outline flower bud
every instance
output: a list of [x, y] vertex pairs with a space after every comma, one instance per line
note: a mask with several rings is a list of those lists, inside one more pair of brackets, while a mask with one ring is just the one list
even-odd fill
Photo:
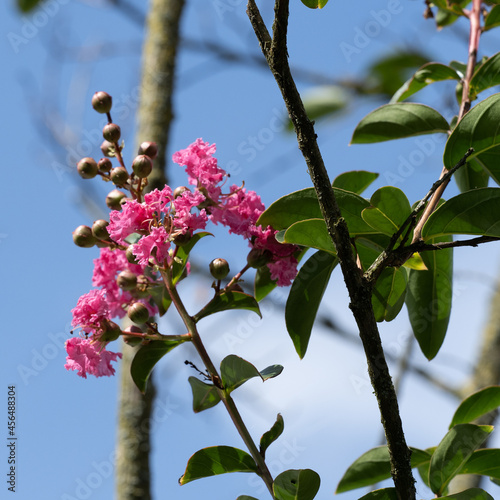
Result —
[[127, 314], [130, 320], [138, 324], [142, 324], [146, 322], [149, 318], [149, 312], [146, 306], [140, 302], [136, 302], [129, 306]]
[[158, 151], [158, 147], [156, 143], [154, 142], [144, 142], [139, 146], [138, 155], [146, 155], [153, 160], [157, 157]]
[[92, 100], [92, 105], [94, 109], [99, 113], [109, 113], [111, 109], [112, 105], [112, 97], [105, 92], [101, 91], [94, 93]]
[[111, 170], [110, 175], [111, 180], [115, 185], [119, 186], [123, 186], [128, 181], [129, 177], [129, 175], [127, 171], [124, 167], [116, 167]]
[[101, 172], [108, 173], [112, 168], [112, 162], [107, 158], [101, 158], [97, 164], [98, 167]]
[[106, 140], [104, 140], [101, 145], [100, 148], [102, 152], [105, 157], [112, 157], [116, 156], [115, 152], [115, 148], [114, 144]]
[[126, 250], [125, 253], [125, 255], [129, 263], [133, 264], [137, 264], [137, 259], [135, 255], [134, 255], [132, 251], [132, 246], [134, 245], [129, 245]]
[[122, 332], [119, 326], [115, 322], [105, 319], [102, 324], [103, 328], [102, 333], [99, 338], [99, 341], [104, 342], [110, 342], [116, 340], [120, 336]]
[[271, 261], [272, 257], [272, 252], [266, 249], [262, 249], [254, 248], [249, 253], [247, 256], [247, 263], [253, 268], [259, 268]]
[[104, 139], [112, 143], [117, 143], [119, 140], [121, 136], [121, 131], [120, 127], [116, 124], [112, 123], [107, 123], [103, 128], [103, 135]]
[[150, 297], [150, 292], [148, 288], [148, 286], [150, 282], [148, 278], [144, 275], [138, 275], [137, 278], [137, 285], [136, 289], [132, 292], [133, 296], [137, 298], [146, 298]]
[[100, 219], [95, 221], [92, 227], [92, 233], [94, 237], [103, 240], [110, 240], [109, 235], [107, 229], [106, 229], [109, 224], [109, 222], [103, 219]]
[[126, 198], [126, 197], [125, 193], [119, 190], [115, 189], [114, 189], [107, 195], [106, 200], [106, 204], [110, 209], [115, 210], [120, 210], [121, 208], [121, 204], [122, 200]]
[[80, 247], [87, 248], [93, 247], [95, 245], [96, 241], [89, 226], [79, 225], [73, 232], [73, 240], [76, 245]]
[[222, 280], [222, 279], [226, 278], [230, 270], [228, 262], [224, 259], [220, 258], [215, 258], [217, 259], [212, 260], [209, 266], [210, 272], [213, 277], [218, 280]]
[[132, 164], [132, 168], [135, 175], [140, 178], [145, 178], [151, 173], [153, 166], [152, 160], [149, 156], [145, 155], [138, 155], [134, 160]]
[[173, 192], [174, 199], [182, 195], [185, 191], [189, 191], [189, 188], [185, 186], [178, 186]]
[[77, 166], [77, 170], [80, 176], [84, 179], [92, 179], [97, 175], [98, 171], [98, 166], [94, 159], [89, 157], [85, 157], [78, 162]]
[[123, 341], [129, 345], [134, 346], [139, 345], [143, 340], [143, 339], [134, 335], [127, 335], [127, 333], [137, 333], [141, 334], [143, 333], [141, 329], [141, 328], [136, 325], [130, 325], [130, 326], [124, 329], [123, 332]]
[[117, 279], [117, 283], [120, 288], [124, 290], [132, 290], [136, 288], [137, 282], [137, 275], [129, 270], [124, 270], [118, 274]]

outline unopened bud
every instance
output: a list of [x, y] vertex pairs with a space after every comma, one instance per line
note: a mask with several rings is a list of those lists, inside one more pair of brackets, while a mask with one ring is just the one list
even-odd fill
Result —
[[89, 157], [85, 157], [78, 162], [77, 166], [77, 170], [80, 176], [84, 179], [90, 179], [94, 178], [97, 174], [99, 169], [97, 164], [94, 159]]
[[117, 283], [120, 288], [124, 290], [132, 290], [136, 288], [137, 282], [137, 275], [129, 270], [124, 270], [118, 274], [117, 279]]
[[108, 224], [109, 226], [109, 222], [103, 219], [99, 219], [101, 220], [96, 220], [93, 224], [92, 228], [92, 232], [93, 236], [99, 239], [104, 240], [109, 240], [109, 235], [107, 229]]
[[98, 167], [100, 171], [102, 171], [104, 173], [109, 173], [112, 168], [112, 162], [107, 158], [101, 158], [97, 164]]
[[129, 263], [133, 264], [137, 264], [137, 259], [132, 250], [133, 245], [129, 245], [126, 250], [125, 253], [125, 255]]
[[93, 94], [92, 101], [92, 105], [94, 109], [99, 113], [109, 113], [111, 109], [112, 105], [112, 97], [104, 91], [99, 91]]
[[152, 160], [149, 156], [145, 155], [138, 155], [134, 160], [132, 164], [132, 168], [135, 175], [140, 178], [145, 178], [151, 173], [153, 166]]
[[104, 139], [112, 143], [117, 143], [119, 140], [121, 136], [121, 131], [120, 127], [116, 124], [112, 123], [107, 123], [103, 128], [103, 135]]
[[95, 245], [96, 241], [89, 226], [79, 225], [73, 232], [73, 240], [76, 245], [80, 247], [87, 248], [93, 247]]
[[272, 260], [272, 252], [266, 249], [261, 249], [253, 248], [247, 256], [247, 262], [251, 267], [255, 268], [259, 268], [266, 264]]
[[123, 186], [128, 181], [129, 177], [129, 175], [127, 171], [124, 167], [116, 167], [111, 170], [110, 175], [111, 180], [115, 185], [119, 186]]
[[105, 157], [112, 157], [116, 156], [116, 152], [114, 144], [106, 140], [104, 140], [101, 145], [100, 148], [102, 152]]
[[141, 329], [141, 328], [136, 325], [130, 325], [130, 326], [124, 329], [123, 332], [123, 341], [128, 344], [132, 346], [134, 346], [139, 345], [142, 341], [143, 339], [135, 335], [126, 335], [129, 333], [134, 333], [141, 334], [143, 333]]
[[98, 339], [102, 342], [110, 342], [116, 340], [120, 336], [122, 332], [119, 326], [114, 322], [106, 319], [103, 323], [103, 329], [102, 333]]
[[149, 318], [149, 312], [146, 306], [140, 302], [136, 302], [128, 308], [127, 316], [128, 314], [129, 319], [135, 323], [140, 324], [144, 324]]
[[154, 142], [144, 142], [139, 146], [138, 155], [146, 155], [153, 160], [157, 157], [158, 151], [158, 147], [156, 143]]
[[210, 272], [213, 277], [218, 280], [222, 280], [222, 279], [226, 278], [230, 270], [228, 262], [224, 259], [220, 258], [215, 258], [217, 259], [212, 260], [209, 266]]
[[189, 188], [185, 186], [179, 186], [174, 190], [173, 194], [174, 198], [176, 198], [183, 195], [182, 194], [186, 191], [189, 191]]
[[120, 190], [114, 189], [107, 195], [106, 200], [106, 204], [110, 209], [115, 210], [120, 210], [121, 206], [122, 200], [126, 198], [126, 194]]

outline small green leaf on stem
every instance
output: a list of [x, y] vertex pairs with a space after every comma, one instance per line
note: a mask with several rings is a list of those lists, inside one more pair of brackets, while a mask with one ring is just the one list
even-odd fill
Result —
[[320, 9], [324, 7], [327, 4], [328, 0], [301, 0], [304, 5], [312, 9]]
[[460, 492], [445, 496], [444, 497], [440, 496], [439, 498], [442, 500], [494, 500], [494, 498], [482, 489], [478, 488], [471, 488]]
[[360, 194], [372, 184], [379, 176], [379, 174], [366, 171], [348, 171], [337, 176], [334, 180], [332, 184], [333, 187], [356, 193], [356, 194]]
[[262, 319], [262, 317], [258, 303], [254, 297], [245, 293], [236, 291], [227, 291], [216, 295], [204, 308], [203, 308], [193, 317], [196, 322], [209, 315], [228, 310], [237, 309], [243, 309], [250, 310], [258, 314]]
[[397, 317], [404, 303], [408, 281], [407, 269], [402, 267], [400, 268], [388, 268], [384, 269], [378, 278], [373, 290], [372, 301], [375, 317], [377, 322], [387, 321], [391, 321]]
[[148, 290], [152, 298], [158, 309], [159, 317], [163, 316], [167, 311], [171, 305], [172, 301], [168, 292], [164, 285], [153, 287]]
[[460, 471], [460, 474], [471, 474], [482, 475], [499, 480], [500, 478], [500, 449], [481, 449], [474, 452]]
[[183, 485], [191, 481], [207, 477], [234, 472], [251, 472], [258, 473], [258, 468], [252, 457], [244, 451], [239, 449], [227, 446], [215, 446], [200, 450], [191, 456], [188, 462], [184, 475], [179, 479], [179, 483]]
[[314, 471], [310, 469], [304, 469], [300, 470], [288, 470], [278, 475], [273, 484], [273, 491], [276, 500], [313, 500], [318, 492], [320, 485], [320, 476]]
[[499, 407], [500, 407], [500, 386], [490, 386], [475, 393], [466, 398], [458, 407], [453, 417], [449, 427], [450, 429], [457, 424], [469, 423], [483, 415]]
[[397, 493], [395, 488], [384, 488], [382, 489], [374, 490], [360, 498], [359, 500], [399, 500]]
[[189, 257], [189, 253], [198, 242], [203, 238], [207, 236], [213, 236], [213, 234], [206, 232], [201, 232], [193, 235], [189, 241], [189, 242], [182, 246], [177, 247], [176, 259], [174, 261], [172, 268], [172, 280], [175, 285], [178, 282], [182, 276], [184, 270]]
[[189, 377], [188, 382], [190, 383], [193, 395], [193, 411], [197, 413], [210, 408], [216, 405], [220, 402], [220, 397], [216, 387], [212, 384], [205, 383], [195, 377]]
[[265, 453], [268, 447], [283, 433], [284, 427], [284, 421], [282, 415], [278, 413], [276, 421], [271, 428], [271, 429], [263, 434], [260, 440], [260, 454], [265, 458]]

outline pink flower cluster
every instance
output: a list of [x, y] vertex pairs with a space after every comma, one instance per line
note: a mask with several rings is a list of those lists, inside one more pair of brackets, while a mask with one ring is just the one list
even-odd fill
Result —
[[92, 283], [95, 289], [82, 296], [73, 310], [72, 325], [85, 332], [85, 337], [75, 337], [66, 342], [68, 355], [65, 367], [69, 370], [77, 370], [79, 376], [86, 377], [87, 373], [99, 376], [115, 374], [111, 362], [122, 356], [106, 350], [106, 333], [110, 328], [110, 320], [115, 317], [122, 317], [130, 304], [139, 300], [148, 307], [152, 316], [156, 313], [156, 307], [146, 300], [138, 298], [118, 286], [117, 277], [120, 272], [126, 270], [145, 278], [145, 267], [155, 265], [162, 267], [171, 265], [175, 252], [171, 245], [179, 236], [205, 229], [208, 221], [228, 227], [230, 233], [238, 234], [248, 240], [251, 248], [264, 251], [271, 257], [267, 264], [272, 278], [280, 286], [289, 286], [297, 271], [296, 246], [279, 244], [275, 238], [276, 231], [269, 226], [265, 229], [256, 223], [265, 208], [259, 196], [253, 191], [234, 185], [229, 188], [229, 193], [223, 194], [222, 187], [227, 175], [214, 158], [215, 146], [197, 139], [193, 144], [173, 155], [173, 162], [185, 167], [189, 183], [195, 187], [194, 191], [186, 188], [176, 197], [168, 185], [145, 195], [143, 203], [133, 199], [125, 202], [120, 210], [111, 211], [107, 230], [114, 246], [129, 246], [138, 264], [131, 264], [122, 249], [102, 248], [99, 258], [95, 259]]

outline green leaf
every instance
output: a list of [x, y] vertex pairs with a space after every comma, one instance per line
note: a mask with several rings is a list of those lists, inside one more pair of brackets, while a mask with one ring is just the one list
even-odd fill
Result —
[[[471, 80], [469, 94], [472, 101], [476, 98], [478, 94], [489, 88], [496, 86], [500, 84], [500, 53], [497, 53], [492, 56], [476, 69]], [[497, 11], [500, 15], [500, 10]]]
[[405, 194], [398, 188], [390, 186], [386, 186], [379, 189], [373, 194], [370, 200], [371, 206], [363, 210], [361, 214], [363, 220], [378, 232], [391, 236], [398, 231], [398, 230], [405, 221], [411, 212], [411, 206]]
[[[293, 223], [311, 219], [321, 219], [323, 218], [314, 188], [307, 188], [284, 196], [273, 203], [263, 212], [257, 222], [264, 227], [269, 225], [278, 230], [288, 229]], [[352, 235], [359, 234], [374, 233], [374, 231], [369, 225], [365, 223], [361, 217], [361, 211], [369, 206], [369, 202], [357, 194], [334, 187], [334, 191], [339, 207]]]
[[399, 500], [397, 493], [395, 488], [384, 488], [382, 489], [378, 489], [370, 492], [359, 499], [360, 500]]
[[282, 365], [273, 365], [260, 372], [258, 371], [256, 367], [247, 361], [240, 357], [235, 355], [229, 355], [223, 359], [220, 366], [221, 372], [221, 377], [223, 384], [225, 390], [229, 393], [250, 379], [256, 377], [260, 377], [264, 381], [280, 374], [283, 369]]
[[265, 458], [265, 453], [268, 447], [283, 433], [284, 429], [284, 421], [282, 415], [278, 413], [276, 421], [271, 428], [271, 429], [263, 434], [260, 440], [260, 445], [259, 450], [261, 455]]
[[[340, 481], [335, 492], [337, 494], [378, 483], [391, 477], [391, 466], [388, 448], [384, 445], [370, 450], [365, 453], [351, 464]], [[431, 455], [425, 451], [415, 448], [410, 448], [412, 452], [411, 459], [411, 466], [414, 468], [430, 461]]]
[[290, 226], [285, 232], [280, 235], [279, 232], [276, 238], [280, 243], [289, 243], [324, 251], [333, 255], [336, 255], [336, 251], [334, 245], [326, 227], [325, 219], [312, 219], [308, 220], [300, 221]]
[[460, 471], [460, 474], [472, 474], [488, 476], [495, 479], [500, 479], [500, 449], [479, 449], [473, 453], [464, 466]]
[[[421, 256], [428, 270], [421, 271], [409, 270], [408, 283], [406, 301], [410, 322], [415, 336], [424, 355], [430, 360], [434, 358], [439, 351], [445, 337], [451, 313], [452, 294], [453, 257], [452, 248], [436, 251], [421, 252]], [[451, 241], [451, 236], [429, 240], [428, 243], [435, 243], [439, 241]]]
[[159, 315], [160, 317], [164, 315], [167, 311], [171, 305], [172, 301], [168, 292], [165, 286], [161, 285], [160, 286], [156, 286], [148, 289], [151, 296], [158, 309]]
[[21, 12], [26, 13], [27, 13], [35, 8], [41, 3], [42, 3], [42, 0], [17, 0], [17, 5]]
[[227, 446], [214, 446], [197, 451], [189, 460], [184, 475], [178, 480], [181, 486], [191, 481], [220, 474], [235, 472], [258, 472], [258, 467], [251, 456], [243, 450]]
[[[343, 110], [346, 106], [348, 101], [348, 96], [342, 87], [335, 85], [325, 85], [323, 86], [317, 86], [304, 93], [303, 98], [303, 103], [310, 120], [317, 120], [321, 118], [326, 117]], [[289, 129], [292, 130], [293, 126], [290, 120], [289, 125]]]
[[362, 144], [380, 142], [396, 139], [405, 138], [425, 134], [430, 134], [439, 132], [446, 133], [449, 129], [449, 123], [434, 109], [422, 104], [410, 103], [395, 103], [381, 106], [367, 115], [360, 121], [355, 130], [351, 140], [351, 144]]
[[312, 9], [322, 8], [327, 4], [328, 0], [301, 0], [303, 4]]
[[262, 317], [258, 303], [253, 296], [237, 291], [227, 291], [220, 294], [217, 294], [210, 302], [195, 315], [193, 317], [196, 322], [209, 315], [228, 310], [237, 309], [243, 309], [250, 310], [258, 314], [262, 319]]
[[500, 386], [490, 386], [479, 391], [466, 398], [457, 409], [453, 417], [449, 428], [451, 429], [454, 425], [465, 423], [469, 423], [483, 415], [499, 407], [500, 407]]
[[184, 245], [176, 248], [177, 250], [172, 268], [172, 280], [175, 285], [181, 278], [187, 262], [189, 257], [190, 252], [197, 243], [203, 238], [207, 236], [213, 236], [213, 234], [206, 232], [201, 232], [193, 235], [189, 241]]
[[439, 236], [457, 234], [482, 235], [487, 236], [500, 237], [500, 220], [498, 216], [500, 209], [500, 188], [481, 188], [465, 192], [454, 197], [444, 203], [429, 217], [422, 230], [422, 236], [425, 241]]
[[303, 469], [301, 470], [288, 470], [278, 475], [274, 481], [273, 486], [273, 492], [276, 500], [313, 500], [318, 492], [320, 485], [320, 477], [316, 472], [310, 469]]
[[[472, 162], [477, 162], [491, 177], [496, 183], [500, 185], [500, 146], [496, 146], [484, 152], [468, 162], [467, 165]], [[455, 173], [455, 177], [458, 174], [463, 167], [462, 167]]]
[[179, 345], [189, 340], [190, 339], [186, 339], [171, 341], [151, 341], [143, 346], [137, 351], [131, 364], [131, 375], [134, 382], [140, 391], [144, 393], [146, 389], [148, 379], [156, 363], [167, 353]]
[[486, 31], [496, 27], [500, 26], [500, 6], [496, 4], [490, 11], [486, 17], [484, 24], [483, 30]]
[[393, 96], [390, 102], [391, 103], [402, 101], [424, 88], [428, 85], [439, 81], [452, 80], [460, 81], [461, 77], [456, 70], [449, 66], [438, 63], [431, 62], [424, 65], [407, 81], [403, 85]]
[[218, 404], [221, 399], [217, 388], [212, 384], [205, 383], [195, 377], [189, 377], [188, 381], [191, 386], [193, 397], [193, 411], [196, 413], [206, 410]]
[[392, 321], [399, 313], [404, 303], [408, 281], [407, 269], [402, 268], [387, 268], [383, 270], [376, 283], [373, 292], [372, 301], [375, 317], [377, 322], [386, 321]]
[[493, 429], [493, 426], [479, 426], [471, 424], [458, 424], [449, 430], [432, 455], [429, 473], [430, 486], [433, 492], [440, 496], [442, 495], [450, 481], [457, 475], [475, 450], [484, 442]]
[[473, 189], [483, 188], [488, 186], [489, 178], [489, 174], [483, 167], [478, 158], [474, 158], [458, 169], [454, 175], [455, 180], [461, 192], [464, 192]]
[[438, 497], [443, 500], [445, 499], [452, 500], [494, 500], [494, 498], [485, 491], [479, 488], [472, 488], [461, 492], [452, 494], [452, 495], [442, 497]]
[[318, 309], [333, 270], [338, 262], [337, 257], [322, 251], [318, 251], [311, 256], [301, 267], [292, 285], [285, 309], [285, 318], [287, 330], [294, 344], [296, 350], [300, 358], [304, 357]]
[[372, 184], [379, 176], [379, 174], [366, 171], [348, 171], [337, 176], [334, 180], [332, 184], [333, 187], [356, 193], [356, 194], [360, 194]]
[[444, 166], [449, 169], [456, 165], [463, 157], [469, 148], [474, 148], [474, 153], [468, 158], [472, 158], [496, 146], [500, 145], [500, 94], [495, 94], [480, 102], [469, 111], [457, 125], [449, 137], [445, 147], [443, 159]]
[[271, 274], [268, 266], [262, 266], [256, 270], [254, 285], [254, 291], [255, 299], [259, 302], [268, 295], [271, 291], [275, 289], [277, 285], [276, 284], [277, 282], [271, 279]]
[[254, 497], [249, 496], [245, 495], [241, 495], [235, 500], [259, 500]]

